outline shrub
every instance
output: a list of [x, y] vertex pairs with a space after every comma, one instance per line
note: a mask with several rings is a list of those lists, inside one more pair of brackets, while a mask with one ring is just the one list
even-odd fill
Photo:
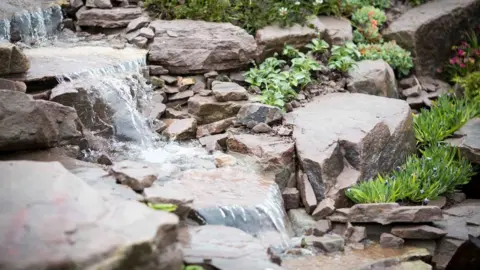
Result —
[[480, 103], [480, 71], [475, 72], [471, 73], [464, 77], [456, 77], [452, 80], [460, 85], [460, 86], [464, 91], [464, 95], [466, 99], [472, 101], [470, 102]]
[[386, 22], [387, 18], [385, 12], [379, 9], [372, 6], [365, 6], [355, 11], [352, 16], [352, 22], [359, 25], [369, 24], [373, 19], [377, 24], [379, 26], [381, 26]]
[[390, 65], [395, 71], [399, 77], [408, 75], [413, 66], [413, 61], [410, 52], [409, 52], [397, 45], [395, 41], [385, 43], [381, 44], [359, 44], [358, 46], [360, 53], [360, 60], [375, 60], [382, 59]]
[[450, 78], [463, 77], [472, 72], [480, 71], [480, 43], [479, 36], [473, 31], [469, 34], [467, 34], [467, 41], [462, 42], [460, 46], [453, 46], [452, 49], [455, 54], [449, 61], [446, 67], [446, 71]]
[[329, 48], [330, 47], [328, 43], [324, 40], [319, 37], [320, 38], [314, 39], [310, 42], [312, 43], [307, 44], [305, 47], [309, 49], [312, 53], [317, 54], [322, 54], [326, 52]]
[[347, 72], [350, 68], [356, 64], [356, 59], [360, 58], [360, 53], [357, 48], [355, 44], [351, 42], [347, 42], [341, 46], [336, 45], [332, 46], [330, 59], [328, 64], [329, 68], [343, 72]]
[[422, 158], [415, 155], [410, 156], [404, 164], [388, 176], [383, 176], [379, 175], [376, 179], [360, 183], [350, 188], [346, 192], [346, 196], [356, 203], [377, 203], [402, 201], [421, 202], [428, 203], [428, 200], [437, 198], [440, 195], [454, 192], [457, 186], [467, 184], [470, 180], [474, 173], [471, 165], [465, 158], [458, 154], [458, 150], [449, 146], [441, 145], [435, 145], [422, 151]]
[[366, 6], [361, 8], [354, 12], [352, 16], [352, 20], [353, 24], [356, 28], [354, 32], [354, 41], [357, 43], [379, 43], [383, 41], [382, 37], [379, 30], [384, 23], [385, 23], [387, 19], [385, 14], [383, 11], [372, 6]]
[[416, 115], [414, 118], [414, 124], [415, 136], [419, 145], [423, 147], [436, 144], [441, 141], [450, 136], [461, 127], [469, 120], [479, 114], [479, 103], [469, 102], [464, 99], [453, 99], [446, 95], [441, 95], [438, 100], [434, 102], [430, 110], [422, 109], [420, 114]]

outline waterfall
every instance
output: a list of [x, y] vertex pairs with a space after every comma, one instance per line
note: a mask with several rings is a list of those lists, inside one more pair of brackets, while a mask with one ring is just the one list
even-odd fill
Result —
[[57, 5], [54, 5], [45, 9], [37, 8], [27, 11], [14, 13], [11, 19], [0, 20], [0, 40], [5, 40], [14, 42], [19, 41], [26, 43], [36, 43], [44, 41], [55, 36], [59, 31], [63, 18], [61, 7]]

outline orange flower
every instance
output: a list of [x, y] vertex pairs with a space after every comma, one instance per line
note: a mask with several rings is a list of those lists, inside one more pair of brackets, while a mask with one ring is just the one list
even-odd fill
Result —
[[377, 20], [373, 20], [372, 18], [371, 23], [372, 27], [375, 27], [373, 28], [377, 27], [378, 23]]

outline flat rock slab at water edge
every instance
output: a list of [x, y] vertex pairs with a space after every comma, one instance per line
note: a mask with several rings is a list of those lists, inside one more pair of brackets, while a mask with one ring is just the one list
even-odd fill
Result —
[[88, 27], [111, 28], [120, 28], [125, 27], [133, 20], [142, 16], [142, 8], [124, 8], [102, 9], [88, 9], [83, 6], [76, 14], [77, 19], [77, 23], [79, 26]]
[[260, 241], [254, 237], [238, 229], [224, 226], [212, 225], [207, 225], [183, 229], [180, 235], [183, 246], [184, 259], [187, 264], [206, 264], [220, 269], [231, 270], [263, 270], [267, 269], [276, 270], [281, 270], [283, 268], [271, 262], [266, 247], [262, 245]]
[[130, 68], [137, 68], [140, 63], [144, 63], [147, 52], [146, 50], [127, 48], [119, 50], [108, 47], [82, 46], [81, 47], [69, 48], [46, 47], [27, 49], [23, 51], [30, 62], [30, 69], [24, 74], [11, 75], [7, 77], [14, 80], [27, 81], [38, 81], [72, 76], [75, 77], [82, 75], [94, 74], [96, 73], [100, 75], [108, 68], [119, 71]]
[[446, 140], [454, 146], [459, 147], [463, 154], [473, 163], [480, 164], [480, 117], [477, 117], [468, 121], [462, 128], [455, 133], [457, 138], [450, 139]]
[[401, 164], [407, 156], [415, 151], [415, 140], [413, 132], [411, 111], [407, 103], [401, 100], [393, 99], [362, 94], [344, 94], [338, 93], [319, 97], [285, 116], [286, 122], [294, 126], [293, 137], [301, 166], [306, 174], [313, 188], [318, 201], [322, 200], [326, 197], [332, 197], [336, 203], [335, 207], [342, 207], [343, 195], [343, 190], [354, 184], [361, 179], [369, 179], [375, 177], [378, 173], [387, 172]]
[[465, 252], [459, 249], [459, 247], [468, 240], [468, 235], [472, 235], [474, 237], [480, 237], [480, 200], [466, 200], [461, 203], [455, 205], [448, 209], [443, 211], [444, 215], [444, 220], [435, 222], [434, 225], [439, 228], [447, 232], [447, 234], [439, 243], [433, 260], [436, 264], [438, 269], [444, 270], [454, 255], [459, 256], [461, 258], [469, 254], [461, 253], [456, 255], [456, 252]]
[[[250, 233], [261, 233], [264, 231], [270, 231], [285, 230], [285, 224], [284, 219], [286, 215], [283, 206], [281, 194], [273, 178], [274, 177], [267, 177], [244, 168], [236, 167], [225, 167], [211, 170], [201, 169], [191, 170], [185, 171], [178, 179], [162, 183], [165, 187], [176, 190], [181, 190], [190, 194], [193, 199], [192, 208], [198, 217], [198, 222], [202, 224], [224, 225], [238, 228]], [[271, 240], [278, 241], [283, 240], [279, 238]]]
[[460, 43], [464, 32], [477, 27], [480, 22], [478, 15], [480, 12], [480, 1], [476, 0], [441, 0], [426, 3], [409, 10], [391, 24], [384, 32], [384, 38], [388, 40], [395, 40], [400, 46], [409, 51], [415, 56], [414, 65], [417, 75], [436, 75], [436, 69], [444, 64], [451, 55], [451, 47]]
[[7, 161], [1, 161], [0, 165], [3, 187], [0, 192], [0, 200], [3, 206], [0, 211], [1, 229], [0, 239], [2, 244], [0, 255], [0, 264], [6, 269], [52, 269], [60, 266], [79, 269], [131, 269], [133, 265], [138, 269], [160, 269], [164, 270], [181, 269], [182, 255], [176, 244], [178, 219], [175, 215], [165, 212], [153, 210], [135, 201], [110, 200], [100, 194], [57, 162]]
[[392, 223], [423, 223], [442, 220], [442, 210], [436, 206], [401, 206], [396, 203], [377, 203], [375, 204], [356, 204], [347, 211], [347, 216], [349, 221], [355, 223], [379, 223], [384, 225]]
[[237, 69], [246, 66], [251, 60], [255, 58], [257, 46], [254, 38], [241, 28], [228, 23], [217, 23], [187, 20], [178, 20], [170, 21], [158, 20], [153, 22], [149, 25], [155, 30], [155, 37], [153, 43], [149, 45], [149, 61], [153, 63], [158, 64], [169, 70], [171, 74], [182, 74], [205, 73], [213, 70], [217, 71]]
[[0, 151], [10, 151], [39, 148], [52, 147], [62, 142], [67, 142], [73, 139], [79, 138], [81, 134], [77, 127], [76, 122], [78, 118], [75, 109], [52, 102], [41, 100], [34, 100], [29, 96], [18, 91], [0, 90], [0, 121]]
[[287, 257], [283, 259], [282, 266], [286, 269], [292, 270], [305, 269], [311, 270], [315, 269], [328, 270], [412, 270], [432, 270], [424, 263], [419, 263], [413, 264], [414, 268], [401, 268], [400, 266], [405, 262], [409, 262], [413, 260], [427, 260], [431, 255], [429, 251], [424, 248], [414, 247], [406, 247], [398, 249], [388, 249], [382, 248], [378, 245], [373, 245], [361, 250], [347, 249], [342, 253], [337, 253], [334, 255], [324, 255], [296, 257]]

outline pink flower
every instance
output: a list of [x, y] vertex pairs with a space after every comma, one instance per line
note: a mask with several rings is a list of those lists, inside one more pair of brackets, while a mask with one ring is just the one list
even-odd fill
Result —
[[465, 41], [461, 43], [462, 46], [468, 48], [471, 46], [466, 42]]
[[465, 55], [465, 51], [461, 49], [459, 49], [457, 53], [459, 56], [464, 56]]
[[461, 63], [459, 64], [460, 68], [464, 68], [467, 66], [463, 63]]
[[436, 71], [438, 73], [442, 73], [442, 68], [437, 68]]
[[455, 58], [453, 58], [449, 60], [449, 62], [452, 66], [453, 65], [456, 63]]

